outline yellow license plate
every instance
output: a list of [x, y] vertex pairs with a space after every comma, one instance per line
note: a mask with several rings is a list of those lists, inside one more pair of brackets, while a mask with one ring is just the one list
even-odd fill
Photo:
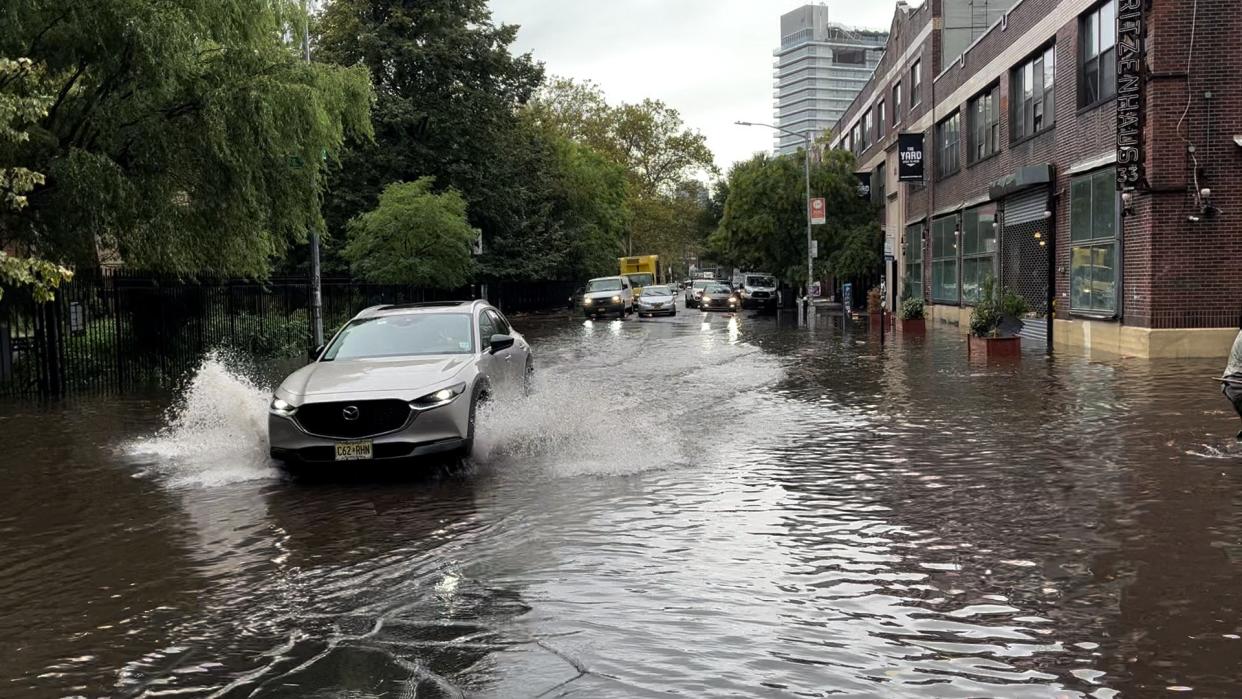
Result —
[[335, 461], [369, 460], [373, 458], [373, 444], [371, 440], [361, 440], [363, 441], [341, 442], [335, 443]]

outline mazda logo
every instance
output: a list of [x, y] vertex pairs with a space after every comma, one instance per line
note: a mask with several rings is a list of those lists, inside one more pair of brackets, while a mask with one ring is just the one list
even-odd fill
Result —
[[357, 421], [360, 417], [360, 409], [356, 406], [351, 405], [344, 408], [341, 414], [345, 421]]

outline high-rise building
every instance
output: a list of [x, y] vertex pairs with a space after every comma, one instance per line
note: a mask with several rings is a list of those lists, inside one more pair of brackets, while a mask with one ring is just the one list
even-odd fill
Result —
[[[774, 51], [775, 97], [775, 118], [778, 126], [799, 133], [813, 131], [816, 136], [835, 125], [865, 85], [877, 66], [888, 38], [887, 32], [851, 29], [829, 21], [829, 8], [824, 4], [804, 6], [781, 17], [781, 47]], [[780, 155], [794, 152], [803, 141], [795, 136], [781, 134], [776, 138], [775, 149]]]

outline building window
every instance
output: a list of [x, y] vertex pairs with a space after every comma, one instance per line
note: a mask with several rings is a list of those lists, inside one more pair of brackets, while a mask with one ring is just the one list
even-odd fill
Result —
[[876, 108], [876, 136], [878, 141], [884, 137], [886, 124], [885, 119], [885, 102], [881, 99]]
[[892, 123], [895, 127], [899, 121], [901, 109], [901, 84], [899, 80], [894, 86], [892, 90]]
[[958, 257], [957, 228], [958, 220], [956, 214], [934, 220], [932, 226], [932, 300], [955, 304], [959, 303], [958, 280], [957, 271]]
[[870, 146], [872, 135], [875, 131], [874, 116], [873, 111], [869, 109], [864, 113], [862, 131], [862, 144], [861, 149], [865, 150]]
[[957, 172], [960, 168], [960, 131], [961, 123], [960, 112], [956, 112], [936, 126], [937, 157], [937, 174], [941, 179]]
[[860, 134], [860, 125], [857, 123], [852, 127], [850, 140], [851, 142], [851, 150], [855, 155], [859, 154], [862, 149], [862, 140]]
[[1115, 170], [1105, 169], [1073, 179], [1071, 183], [1071, 310], [1100, 315], [1115, 315], [1117, 304], [1118, 272], [1117, 265], [1118, 209]]
[[912, 298], [923, 298], [923, 263], [924, 224], [907, 225], [904, 248], [906, 294]]
[[915, 61], [911, 69], [910, 100], [910, 106], [913, 110], [921, 101], [921, 87], [922, 83], [921, 61]]
[[866, 53], [865, 49], [835, 49], [833, 52], [833, 63], [836, 65], [843, 65], [866, 66]]
[[968, 106], [969, 125], [969, 145], [968, 149], [970, 162], [977, 162], [999, 151], [1000, 132], [1000, 120], [999, 116], [1000, 106], [999, 86], [995, 86], [971, 100]]
[[1088, 107], [1114, 96], [1116, 92], [1116, 0], [1109, 0], [1081, 18], [1080, 23], [1080, 60], [1078, 104], [1080, 108]]
[[1055, 46], [1050, 46], [1013, 70], [1012, 75], [1010, 99], [1011, 107], [1011, 142], [1039, 133], [1055, 124]]
[[873, 203], [883, 206], [887, 205], [886, 188], [886, 178], [885, 165], [881, 164], [873, 170], [871, 179], [872, 183], [871, 190]]
[[996, 208], [994, 204], [966, 210], [962, 217], [961, 242], [962, 257], [961, 294], [964, 303], [973, 304], [979, 301], [984, 282], [995, 275], [995, 257], [997, 249]]

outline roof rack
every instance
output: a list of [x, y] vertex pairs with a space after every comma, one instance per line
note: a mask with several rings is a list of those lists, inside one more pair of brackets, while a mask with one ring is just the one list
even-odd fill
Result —
[[441, 301], [419, 302], [383, 305], [376, 308], [376, 310], [403, 310], [423, 308], [442, 308], [455, 307], [474, 303], [474, 301], [456, 300], [458, 301]]

